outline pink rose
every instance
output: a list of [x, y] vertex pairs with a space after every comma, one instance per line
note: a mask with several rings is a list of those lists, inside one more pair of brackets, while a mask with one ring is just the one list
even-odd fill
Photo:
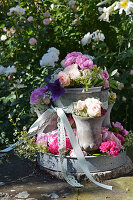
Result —
[[29, 43], [30, 45], [34, 45], [38, 42], [37, 41], [33, 36], [32, 38], [30, 38]]
[[51, 19], [47, 18], [43, 20], [43, 24], [45, 25], [49, 25], [50, 24], [50, 20]]
[[81, 75], [79, 70], [78, 69], [78, 65], [76, 64], [71, 64], [73, 65], [69, 65], [69, 66], [65, 68], [63, 72], [67, 73], [68, 74], [69, 74], [70, 79], [74, 80], [80, 77]]
[[33, 21], [33, 17], [31, 16], [30, 15], [27, 19], [28, 23], [29, 22]]
[[109, 81], [107, 80], [104, 81], [104, 86], [105, 88], [109, 88]]
[[66, 57], [64, 58], [67, 59], [71, 57], [75, 57], [75, 58], [79, 56], [79, 55], [82, 56], [82, 53], [80, 52], [70, 52], [72, 53], [68, 53]]
[[59, 71], [58, 78], [60, 82], [63, 87], [71, 85], [70, 84], [70, 79], [69, 75], [61, 71], [60, 73]]
[[91, 59], [86, 56], [82, 55], [83, 56], [79, 56], [76, 58], [76, 62], [78, 65], [82, 70], [87, 69], [94, 67], [93, 62]]
[[88, 107], [87, 112], [90, 117], [96, 117], [101, 116], [101, 105], [97, 104], [92, 104]]
[[49, 12], [45, 12], [44, 15], [45, 17], [49, 17], [50, 15], [50, 13]]
[[70, 57], [64, 61], [64, 65], [67, 66], [72, 65], [74, 62], [75, 64], [76, 58], [74, 57]]
[[85, 107], [85, 102], [80, 100], [77, 102], [77, 109], [79, 110], [83, 110]]

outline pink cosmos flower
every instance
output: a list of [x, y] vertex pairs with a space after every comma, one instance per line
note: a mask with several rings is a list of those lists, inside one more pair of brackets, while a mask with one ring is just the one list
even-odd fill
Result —
[[32, 38], [30, 38], [29, 43], [30, 45], [34, 45], [38, 42], [37, 41], [33, 36]]
[[59, 72], [58, 77], [58, 78], [60, 82], [63, 87], [71, 85], [70, 84], [70, 79], [69, 75], [65, 73], [63, 71]]
[[42, 99], [45, 94], [45, 93], [47, 90], [47, 86], [42, 87], [44, 88], [36, 88], [32, 93], [30, 97], [30, 104], [34, 104], [32, 105], [37, 104], [38, 104], [41, 99]]
[[49, 25], [50, 24], [50, 20], [51, 19], [47, 18], [43, 20], [43, 24], [45, 25]]
[[109, 77], [109, 75], [107, 71], [105, 70], [103, 70], [101, 75], [104, 80], [107, 80]]
[[65, 72], [67, 74], [69, 74], [70, 79], [74, 80], [80, 77], [81, 75], [79, 70], [78, 69], [78, 65], [77, 64], [73, 64], [68, 66], [62, 71]]
[[89, 58], [87, 56], [81, 55], [83, 56], [79, 56], [76, 58], [76, 62], [78, 65], [82, 70], [87, 69], [94, 67], [93, 61]]
[[29, 22], [33, 21], [33, 17], [31, 16], [30, 15], [27, 19], [28, 23]]
[[50, 15], [50, 13], [49, 12], [45, 12], [44, 15], [45, 17], [49, 17]]
[[104, 81], [104, 86], [105, 88], [109, 88], [109, 81], [107, 80]]

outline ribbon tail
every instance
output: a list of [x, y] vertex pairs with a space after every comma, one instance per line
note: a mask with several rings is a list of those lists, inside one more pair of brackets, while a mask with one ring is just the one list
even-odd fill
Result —
[[101, 187], [109, 190], [112, 190], [112, 186], [107, 186], [109, 185], [102, 184], [93, 179], [93, 177], [92, 177], [88, 168], [87, 163], [84, 156], [82, 151], [77, 141], [72, 129], [66, 116], [64, 112], [61, 108], [58, 108], [57, 111], [58, 116], [59, 116], [62, 121], [64, 125], [65, 130], [66, 129], [68, 137], [69, 137], [70, 141], [76, 155], [79, 162], [80, 166], [81, 167], [83, 171], [92, 182]]

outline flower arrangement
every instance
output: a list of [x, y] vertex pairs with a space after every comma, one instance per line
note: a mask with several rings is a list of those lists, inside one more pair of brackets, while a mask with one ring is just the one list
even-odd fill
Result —
[[93, 62], [92, 57], [87, 55], [84, 55], [80, 52], [70, 52], [72, 53], [68, 53], [63, 62], [64, 69], [59, 72], [56, 77], [60, 82], [62, 87], [81, 88], [85, 88], [86, 90], [86, 91], [91, 87], [101, 86], [105, 88], [108, 88], [109, 86], [109, 75], [107, 71], [106, 70], [102, 70], [101, 68], [96, 66]]
[[79, 101], [74, 103], [74, 110], [73, 108], [74, 114], [75, 114], [79, 116], [86, 117], [98, 117], [105, 114], [106, 112], [107, 111], [102, 108], [102, 104], [98, 99], [92, 98], [88, 98], [83, 101], [79, 100]]

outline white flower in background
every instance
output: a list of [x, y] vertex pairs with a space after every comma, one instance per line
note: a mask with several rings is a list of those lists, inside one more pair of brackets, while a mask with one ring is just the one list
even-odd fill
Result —
[[0, 75], [5, 73], [5, 66], [4, 68], [1, 64], [0, 66]]
[[105, 21], [110, 22], [109, 19], [110, 14], [114, 11], [114, 7], [115, 7], [117, 2], [116, 2], [110, 6], [106, 8], [105, 6], [103, 9], [103, 14], [98, 18], [101, 22], [101, 20]]
[[45, 53], [40, 61], [40, 65], [43, 67], [44, 66], [50, 66], [54, 67], [55, 65], [55, 61], [56, 63], [59, 59], [59, 54], [60, 54], [59, 50], [53, 47], [49, 48], [49, 49], [46, 54]]
[[114, 10], [120, 9], [119, 10], [119, 14], [122, 14], [123, 10], [126, 12], [126, 15], [132, 14], [130, 13], [133, 12], [133, 2], [126, 0], [122, 0], [118, 2], [117, 1], [115, 8], [114, 6]]
[[75, 4], [75, 0], [70, 0], [68, 3], [68, 5], [72, 8], [73, 8]]
[[10, 16], [14, 13], [20, 15], [21, 16], [25, 14], [25, 9], [21, 8], [23, 7], [17, 6], [15, 7], [10, 8], [9, 13], [8, 11], [7, 15]]
[[7, 38], [7, 36], [6, 35], [2, 35], [1, 37], [1, 41], [5, 41]]
[[51, 4], [50, 6], [53, 11], [54, 8], [54, 4]]
[[97, 42], [102, 41], [104, 41], [105, 37], [103, 33], [102, 33], [98, 30], [92, 33], [92, 39]]
[[59, 50], [54, 47], [50, 47], [52, 48], [49, 48], [47, 52], [49, 53], [54, 52], [59, 56], [60, 53]]
[[81, 40], [82, 45], [85, 46], [85, 45], [90, 43], [92, 38], [92, 33], [91, 35], [89, 31], [88, 33], [84, 35], [84, 36]]
[[12, 85], [15, 87], [13, 88], [18, 88], [19, 89], [24, 88], [24, 84], [20, 84], [22, 83], [22, 80], [17, 79], [15, 82], [17, 83]]
[[6, 68], [5, 69], [5, 73], [8, 77], [9, 74], [16, 73], [16, 69], [14, 65], [13, 66], [9, 66]]

